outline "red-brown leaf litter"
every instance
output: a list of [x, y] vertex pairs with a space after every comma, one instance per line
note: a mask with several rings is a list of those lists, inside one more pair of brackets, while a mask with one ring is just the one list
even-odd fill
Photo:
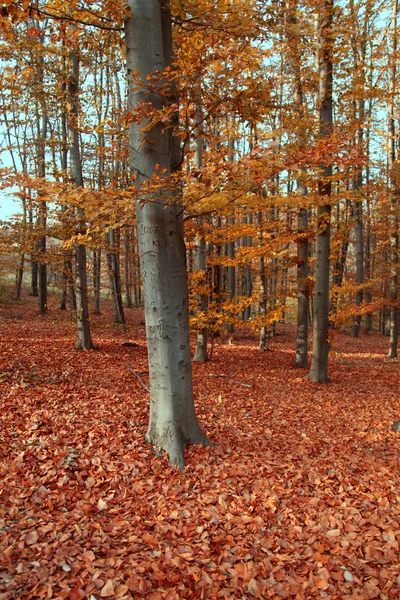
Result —
[[[342, 333], [334, 337], [328, 386], [318, 385], [305, 380], [306, 371], [293, 368], [295, 328], [281, 324], [268, 352], [258, 353], [256, 339], [243, 329], [231, 341], [222, 337], [217, 341], [211, 363], [193, 365], [196, 408], [203, 428], [215, 447], [191, 447], [185, 452], [186, 468], [182, 473], [171, 468], [165, 455], [145, 443], [149, 395], [127, 365], [149, 384], [142, 311], [127, 310], [127, 326], [112, 325], [110, 309], [91, 319], [96, 351], [75, 351], [75, 324], [66, 312], [58, 310], [54, 301], [47, 317], [38, 317], [35, 304], [0, 306], [1, 377], [0, 394], [0, 600], [42, 598], [99, 600], [103, 598], [160, 600], [236, 598], [400, 599], [400, 434], [390, 430], [391, 423], [400, 418], [399, 362], [386, 360], [387, 338], [376, 334], [354, 339]], [[136, 347], [123, 346], [123, 342], [136, 342]]]

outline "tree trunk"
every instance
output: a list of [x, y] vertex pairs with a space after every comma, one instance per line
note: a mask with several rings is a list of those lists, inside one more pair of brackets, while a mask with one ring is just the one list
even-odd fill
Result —
[[[309, 297], [307, 284], [309, 271], [308, 255], [309, 251], [308, 234], [308, 209], [300, 207], [298, 211], [298, 255], [297, 278], [298, 301], [297, 312], [297, 329], [296, 344], [295, 367], [304, 368], [308, 367], [308, 336], [309, 314]], [[301, 196], [307, 195], [307, 189], [305, 185], [299, 181], [298, 184], [298, 191]]]
[[[204, 289], [206, 286], [206, 244], [203, 233], [203, 219], [199, 216], [198, 221], [199, 232], [196, 239], [196, 271], [203, 273], [202, 280], [197, 283]], [[195, 118], [195, 131], [196, 135], [195, 146], [195, 166], [198, 172], [201, 172], [203, 161], [202, 157], [203, 151], [203, 139], [201, 133], [202, 112], [201, 105], [201, 93], [198, 89], [198, 99]], [[204, 326], [197, 331], [195, 356], [194, 354], [193, 362], [207, 362], [209, 359], [207, 350], [208, 338], [208, 327]], [[199, 296], [199, 306], [201, 313], [201, 317], [205, 320], [208, 306], [208, 295], [203, 291]]]
[[125, 324], [125, 319], [122, 301], [121, 279], [120, 274], [119, 254], [117, 252], [115, 230], [111, 228], [108, 232], [107, 236], [111, 251], [107, 253], [107, 261], [110, 286], [113, 298], [114, 314], [114, 322], [120, 324]]
[[25, 257], [24, 253], [21, 253], [20, 255], [18, 264], [17, 269], [16, 285], [15, 292], [15, 296], [16, 300], [20, 300], [21, 298], [21, 294], [23, 278], [24, 268], [24, 261]]
[[125, 300], [126, 308], [131, 309], [133, 306], [132, 302], [131, 289], [131, 256], [130, 233], [130, 228], [126, 225], [124, 228], [124, 241], [125, 259], [124, 264], [125, 286]]
[[[322, 383], [328, 383], [328, 364], [329, 342], [328, 338], [329, 326], [329, 284], [330, 250], [330, 229], [331, 207], [329, 203], [331, 191], [331, 180], [332, 170], [331, 166], [322, 165], [320, 179], [318, 183], [318, 192], [325, 203], [317, 208], [316, 263], [316, 274], [314, 312], [313, 349], [311, 369], [308, 377], [311, 381]], [[331, 30], [333, 15], [333, 0], [324, 0], [323, 5], [324, 9], [319, 16], [319, 46], [318, 50], [319, 82], [319, 120], [320, 130], [319, 135], [322, 140], [330, 136], [332, 129], [332, 64], [333, 42]]]
[[101, 279], [101, 247], [94, 251], [93, 256], [93, 278], [94, 300], [94, 314], [100, 314], [100, 301]]
[[[186, 252], [183, 234], [183, 208], [179, 204], [179, 190], [163, 189], [161, 183], [158, 192], [154, 192], [151, 197], [143, 193], [137, 204], [137, 221], [138, 243], [144, 298], [150, 382], [150, 418], [146, 437], [147, 441], [166, 451], [172, 464], [182, 469], [184, 465], [184, 449], [190, 443], [210, 444], [199, 425], [195, 412], [193, 398], [189, 335], [188, 287], [186, 263]], [[155, 111], [164, 109], [165, 101], [154, 84], [151, 89], [146, 89], [146, 79], [172, 65], [172, 31], [169, 3], [165, 2], [161, 9], [159, 0], [129, 0], [128, 5], [131, 12], [125, 23], [125, 36], [128, 77], [135, 72], [145, 84], [139, 86], [129, 79], [129, 109], [133, 111], [144, 102]], [[156, 173], [168, 174], [178, 168], [176, 153], [176, 139], [165, 125], [159, 122], [151, 124], [145, 117], [140, 123], [132, 121], [129, 126], [130, 160], [131, 168], [139, 187]], [[173, 197], [177, 200], [175, 205], [169, 205]]]
[[[79, 103], [79, 55], [75, 48], [71, 47], [69, 55], [70, 64], [69, 94], [71, 110], [69, 125], [70, 159], [71, 177], [76, 188], [83, 188], [83, 180], [78, 127]], [[91, 337], [89, 319], [88, 294], [87, 269], [86, 256], [86, 247], [83, 243], [78, 243], [75, 248], [75, 265], [77, 332], [78, 332], [77, 349], [82, 350], [93, 349], [94, 347]], [[78, 221], [77, 234], [83, 234], [86, 228], [83, 208], [78, 208]]]
[[66, 261], [67, 273], [68, 286], [69, 296], [70, 311], [76, 311], [77, 309], [76, 293], [75, 292], [74, 278], [72, 264], [72, 258]]
[[[259, 351], [264, 351], [267, 349], [268, 333], [268, 329], [266, 324], [267, 306], [267, 286], [265, 264], [265, 259], [262, 254], [259, 258], [259, 271], [260, 289], [259, 312], [261, 318], [262, 324], [260, 328], [259, 345]], [[261, 210], [258, 214], [258, 221], [260, 237], [260, 241], [262, 242], [263, 233], [262, 228], [262, 213]]]
[[[251, 298], [253, 290], [252, 269], [251, 262], [245, 267], [244, 281], [245, 287], [245, 294], [247, 298]], [[250, 304], [244, 307], [243, 319], [246, 323], [250, 319], [252, 306]], [[246, 236], [245, 241], [248, 248], [252, 247], [253, 243], [252, 236]], [[253, 215], [254, 214], [250, 213], [247, 218], [247, 223], [252, 226], [253, 223]]]
[[390, 340], [388, 358], [397, 358], [397, 353], [399, 318], [397, 305], [398, 299], [398, 284], [399, 240], [397, 208], [399, 193], [399, 188], [396, 178], [396, 126], [395, 121], [396, 99], [396, 80], [397, 24], [398, 0], [393, 0], [392, 27], [392, 55], [391, 59], [392, 63], [391, 71], [390, 94], [389, 119], [389, 168], [391, 203], [390, 226], [390, 253], [391, 263], [390, 298], [391, 302], [390, 309]]

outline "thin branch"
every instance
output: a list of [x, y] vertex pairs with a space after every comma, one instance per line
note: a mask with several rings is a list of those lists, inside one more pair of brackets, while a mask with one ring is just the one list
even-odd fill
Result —
[[55, 20], [66, 21], [75, 23], [79, 23], [83, 25], [97, 28], [102, 30], [111, 31], [122, 32], [124, 28], [122, 27], [115, 27], [103, 25], [99, 24], [100, 23], [88, 22], [81, 19], [70, 17], [62, 13], [57, 15], [53, 13], [48, 12], [42, 9], [37, 9], [37, 13], [39, 17], [43, 15]]
[[139, 375], [140, 374], [137, 374], [129, 364], [130, 363], [126, 363], [126, 365], [131, 372], [138, 378], [141, 384], [146, 391], [150, 393], [150, 390], [145, 384]]

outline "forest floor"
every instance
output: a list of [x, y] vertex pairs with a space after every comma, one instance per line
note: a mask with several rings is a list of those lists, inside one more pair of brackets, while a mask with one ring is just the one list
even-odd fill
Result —
[[[400, 418], [400, 363], [386, 359], [388, 339], [374, 334], [356, 340], [341, 334], [335, 337], [328, 385], [318, 385], [305, 380], [306, 371], [293, 368], [295, 328], [281, 325], [268, 353], [258, 353], [255, 337], [243, 331], [231, 343], [218, 341], [212, 362], [193, 365], [196, 408], [203, 428], [215, 447], [190, 447], [186, 452], [186, 469], [182, 472], [171, 469], [165, 456], [159, 457], [144, 441], [148, 411], [148, 394], [129, 368], [128, 364], [149, 383], [142, 313], [129, 309], [127, 326], [112, 325], [110, 311], [91, 320], [96, 351], [75, 351], [75, 326], [67, 313], [58, 310], [55, 299], [48, 317], [38, 317], [35, 304], [0, 305], [0, 600], [40, 598], [86, 599], [95, 600], [104, 598], [160, 600], [236, 598], [312, 598], [345, 599], [400, 598], [400, 435], [391, 431], [390, 424]], [[138, 347], [123, 347], [125, 341], [136, 342]]]

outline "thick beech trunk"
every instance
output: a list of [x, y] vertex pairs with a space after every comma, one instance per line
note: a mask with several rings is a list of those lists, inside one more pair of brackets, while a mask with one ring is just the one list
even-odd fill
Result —
[[[145, 194], [137, 205], [137, 221], [138, 243], [144, 298], [150, 382], [150, 418], [146, 437], [147, 441], [168, 452], [171, 463], [184, 468], [184, 450], [188, 443], [210, 444], [199, 425], [194, 409], [190, 355], [189, 330], [188, 289], [185, 245], [183, 235], [183, 210], [179, 203], [179, 191], [171, 189], [162, 189], [162, 181], [159, 186], [159, 192], [154, 192], [151, 197]], [[172, 53], [172, 31], [168, 2], [161, 8], [159, 0], [128, 0], [131, 14], [125, 21], [125, 37], [129, 83], [129, 109], [133, 111], [143, 102], [156, 111], [163, 108], [165, 101], [154, 86], [146, 90], [146, 79], [170, 66]], [[129, 133], [131, 169], [139, 187], [160, 172], [167, 175], [178, 166], [179, 160], [176, 156], [176, 140], [163, 123], [151, 124], [144, 118], [141, 123], [130, 122]], [[131, 73], [136, 73], [144, 83], [141, 87], [131, 79]]]
[[[330, 260], [330, 229], [331, 207], [329, 203], [331, 191], [331, 183], [332, 167], [322, 165], [318, 188], [319, 194], [324, 203], [317, 208], [316, 262], [316, 271], [312, 362], [308, 378], [312, 381], [320, 383], [328, 383], [328, 365], [329, 343], [328, 337], [329, 327], [329, 282]], [[323, 139], [330, 136], [332, 128], [332, 60], [333, 42], [331, 30], [333, 15], [333, 0], [323, 0], [323, 8], [319, 17], [319, 42], [318, 55], [319, 77], [319, 112], [320, 138]]]

